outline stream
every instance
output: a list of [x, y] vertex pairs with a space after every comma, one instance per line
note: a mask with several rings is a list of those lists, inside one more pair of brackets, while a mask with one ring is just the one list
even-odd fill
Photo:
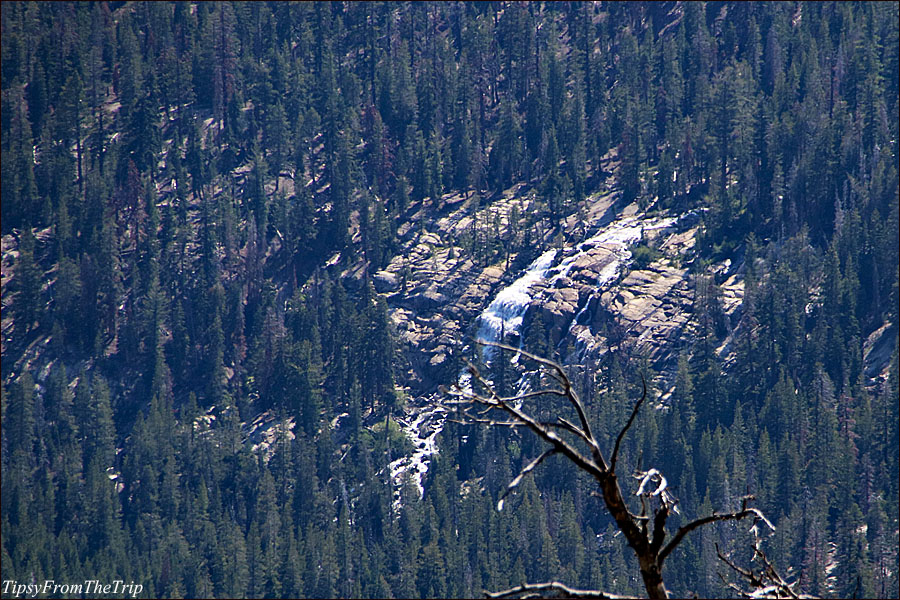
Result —
[[[631, 258], [630, 246], [640, 241], [645, 230], [670, 228], [678, 221], [678, 217], [652, 218], [639, 214], [618, 219], [601, 228], [598, 232], [570, 249], [551, 249], [544, 252], [528, 266], [514, 282], [500, 290], [479, 316], [478, 339], [485, 342], [502, 342], [508, 335], [519, 335], [525, 314], [533, 299], [531, 288], [541, 281], [551, 285], [559, 279], [567, 277], [578, 260], [598, 245], [602, 245], [611, 251], [612, 261], [601, 270], [596, 286], [596, 291], [601, 291], [615, 281], [621, 269]], [[411, 455], [398, 458], [390, 463], [389, 467], [394, 487], [394, 507], [398, 508], [401, 499], [399, 489], [406, 473], [410, 473], [420, 494], [424, 492], [423, 483], [431, 457], [438, 452], [436, 438], [443, 428], [448, 410], [442, 403], [443, 395], [437, 392], [426, 397], [419, 398], [411, 403], [410, 412], [396, 420], [415, 448]], [[589, 300], [574, 317], [569, 328], [570, 333], [589, 304]], [[493, 358], [496, 348], [484, 347], [483, 359], [488, 362]], [[459, 385], [468, 386], [468, 373], [460, 373]], [[527, 377], [523, 377], [523, 384], [527, 384]]]

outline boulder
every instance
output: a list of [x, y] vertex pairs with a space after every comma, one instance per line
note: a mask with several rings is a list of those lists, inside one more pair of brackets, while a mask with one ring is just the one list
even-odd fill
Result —
[[399, 287], [399, 281], [396, 274], [388, 271], [381, 270], [375, 273], [372, 277], [374, 286], [377, 292], [382, 293], [388, 293], [396, 291]]

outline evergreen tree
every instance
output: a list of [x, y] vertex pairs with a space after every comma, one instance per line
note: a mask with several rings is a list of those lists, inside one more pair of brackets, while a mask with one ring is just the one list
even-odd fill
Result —
[[[692, 248], [664, 244], [666, 276], [692, 276], [691, 320], [650, 355], [660, 369], [650, 401], [620, 446], [620, 468], [659, 468], [684, 512], [733, 509], [747, 490], [778, 528], [762, 548], [800, 593], [897, 597], [897, 453], [898, 11], [896, 3], [782, 4], [382, 4], [61, 3], [5, 4], [0, 25], [0, 133], [3, 251], [2, 501], [0, 539], [4, 579], [133, 578], [150, 596], [461, 596], [548, 579], [625, 594], [641, 593], [635, 563], [575, 467], [556, 464], [525, 479], [498, 514], [496, 498], [540, 447], [519, 430], [484, 433], [429, 408], [439, 373], [454, 381], [462, 368], [455, 338], [498, 276], [484, 266], [507, 259], [498, 286], [506, 286], [548, 241], [568, 256], [583, 228], [617, 221], [630, 202], [679, 218], [677, 235]], [[601, 448], [611, 447], [631, 409], [629, 335], [603, 312], [619, 310], [603, 291], [585, 309], [577, 325], [607, 342], [573, 355], [564, 315], [535, 305], [523, 317], [523, 349], [584, 362], [577, 386]], [[666, 564], [670, 594], [726, 594], [718, 578], [716, 546], [743, 565], [751, 539], [743, 528], [729, 526], [688, 535]], [[443, 423], [419, 493], [410, 476], [397, 496], [396, 466]], [[529, 365], [498, 358], [484, 374], [511, 394]], [[432, 310], [416, 303], [430, 276], [449, 302]], [[580, 261], [566, 275], [548, 274], [549, 287], [581, 285]], [[661, 310], [678, 325], [684, 306], [662, 299]], [[541, 419], [558, 407], [554, 398], [540, 398]], [[424, 437], [407, 444], [405, 433], [414, 424]], [[671, 513], [669, 534], [688, 521]]]
[[43, 216], [39, 212], [38, 193], [35, 180], [34, 171], [36, 157], [28, 111], [21, 83], [8, 87], [4, 86], [2, 96], [4, 118], [2, 122], [3, 141], [0, 145], [2, 149], [2, 176], [0, 180], [4, 199], [2, 212], [3, 232], [9, 232], [14, 227], [25, 228], [42, 223]]
[[15, 328], [24, 338], [34, 327], [36, 322], [42, 313], [40, 269], [35, 257], [35, 239], [30, 226], [24, 228], [19, 246], [19, 253], [15, 269], [17, 293], [15, 308]]

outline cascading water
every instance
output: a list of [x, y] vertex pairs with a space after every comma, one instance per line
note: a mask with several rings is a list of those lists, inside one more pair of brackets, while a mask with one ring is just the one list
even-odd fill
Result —
[[[480, 316], [480, 327], [478, 335], [479, 340], [493, 342], [501, 341], [504, 335], [518, 333], [522, 323], [523, 316], [531, 300], [528, 290], [531, 286], [545, 278], [557, 254], [557, 249], [552, 249], [545, 252], [533, 262], [516, 281], [501, 290]], [[437, 452], [436, 437], [442, 431], [447, 410], [440, 404], [440, 398], [433, 394], [425, 404], [425, 408], [412, 421], [398, 420], [400, 426], [416, 447], [411, 455], [398, 458], [389, 464], [392, 480], [399, 486], [405, 473], [411, 473], [419, 494], [423, 493], [423, 481], [431, 456]], [[464, 371], [459, 377], [458, 383], [462, 388], [471, 387], [470, 374]], [[398, 492], [394, 497], [395, 509], [399, 506], [401, 499]], [[484, 359], [489, 360], [491, 348], [485, 348]]]
[[[398, 487], [402, 482], [403, 475], [408, 472], [412, 474], [413, 482], [419, 491], [420, 497], [424, 490], [423, 481], [431, 456], [437, 453], [437, 444], [436, 439], [443, 427], [447, 409], [440, 404], [438, 396], [434, 395], [429, 398], [425, 408], [410, 421], [402, 419], [397, 419], [398, 424], [414, 445], [413, 453], [409, 456], [403, 456], [391, 462], [389, 466], [392, 479]], [[395, 493], [394, 502], [395, 508], [399, 505], [400, 499], [399, 493]]]
[[[642, 239], [645, 231], [670, 228], [679, 221], [676, 217], [655, 220], [645, 219], [641, 214], [616, 221], [605, 227], [598, 233], [577, 245], [575, 253], [561, 261], [558, 267], [559, 272], [550, 280], [551, 284], [558, 278], [567, 276], [578, 259], [598, 245], [602, 245], [612, 252], [612, 260], [599, 271], [595, 286], [595, 292], [606, 288], [618, 275], [622, 266], [631, 258], [630, 246]], [[591, 303], [590, 296], [569, 324], [568, 333], [572, 334], [581, 317], [588, 309]], [[576, 343], [585, 346], [590, 346], [586, 329], [576, 336]]]
[[551, 280], [551, 284], [558, 278], [567, 276], [572, 267], [579, 258], [592, 249], [601, 244], [613, 251], [615, 256], [614, 260], [601, 270], [597, 283], [597, 287], [602, 287], [615, 278], [621, 265], [632, 256], [628, 246], [641, 241], [644, 231], [669, 228], [677, 222], [678, 218], [667, 218], [656, 220], [645, 220], [641, 214], [616, 221], [605, 227], [598, 233], [577, 245], [575, 253], [561, 261], [557, 268], [558, 272]]
[[[552, 265], [557, 253], [557, 249], [552, 249], [545, 252], [530, 264], [523, 275], [510, 285], [499, 292], [495, 298], [482, 313], [479, 318], [480, 324], [478, 340], [488, 342], [501, 342], [504, 335], [518, 334], [523, 321], [524, 315], [532, 299], [528, 292], [530, 287], [545, 278]], [[493, 354], [494, 348], [485, 347], [484, 359], [489, 360]]]
[[[525, 314], [533, 298], [529, 290], [537, 283], [546, 281], [550, 285], [569, 274], [578, 259], [600, 244], [612, 252], [612, 260], [599, 271], [596, 289], [602, 289], [615, 279], [621, 268], [631, 257], [629, 246], [641, 240], [644, 231], [668, 228], [677, 222], [678, 218], [647, 219], [641, 214], [617, 220], [602, 228], [599, 232], [575, 246], [574, 251], [553, 266], [560, 252], [556, 249], [547, 250], [531, 263], [520, 277], [500, 291], [479, 316], [478, 340], [501, 343], [506, 335], [519, 335]], [[389, 466], [392, 479], [398, 488], [405, 473], [411, 473], [419, 493], [423, 494], [423, 482], [431, 456], [438, 452], [436, 438], [443, 428], [448, 410], [442, 406], [440, 394], [434, 394], [418, 401], [419, 411], [397, 421], [415, 447], [413, 454], [394, 460]], [[457, 383], [464, 388], [471, 388], [470, 374], [462, 372]], [[589, 304], [590, 299], [574, 317], [569, 329], [570, 334]], [[485, 347], [483, 357], [485, 361], [491, 361], [495, 348]], [[517, 387], [521, 391], [529, 385], [527, 373], [521, 378]], [[394, 496], [394, 507], [398, 508], [401, 500], [398, 489]]]

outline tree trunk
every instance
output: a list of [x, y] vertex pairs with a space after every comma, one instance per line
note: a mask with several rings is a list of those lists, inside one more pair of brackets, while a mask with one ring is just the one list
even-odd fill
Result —
[[649, 598], [656, 599], [665, 599], [669, 597], [662, 578], [661, 569], [655, 556], [647, 556], [639, 557], [640, 572]]

